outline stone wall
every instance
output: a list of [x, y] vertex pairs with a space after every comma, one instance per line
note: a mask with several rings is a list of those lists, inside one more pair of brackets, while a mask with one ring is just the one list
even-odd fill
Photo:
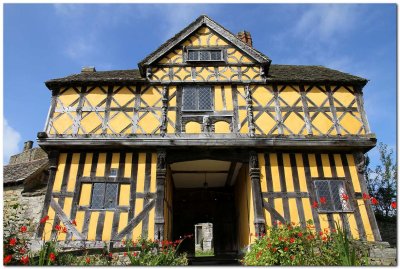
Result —
[[7, 237], [12, 232], [19, 231], [19, 228], [24, 225], [28, 227], [28, 232], [34, 237], [35, 232], [37, 225], [40, 221], [40, 217], [44, 201], [44, 195], [32, 196], [26, 196], [30, 194], [29, 193], [22, 195], [23, 188], [22, 184], [14, 186], [4, 187], [3, 194], [3, 199], [4, 203], [3, 208], [3, 226], [4, 232], [3, 237]]

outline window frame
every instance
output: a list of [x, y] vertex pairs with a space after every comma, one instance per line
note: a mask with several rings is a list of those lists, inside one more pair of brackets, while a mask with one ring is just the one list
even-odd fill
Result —
[[[226, 51], [224, 48], [216, 47], [188, 47], [186, 48], [185, 57], [185, 62], [226, 62]], [[208, 60], [201, 60], [200, 58], [200, 54], [198, 54], [198, 59], [196, 60], [190, 60], [189, 57], [189, 52], [192, 51], [220, 51], [221, 58], [217, 60], [212, 60], [211, 57], [211, 53], [210, 55], [210, 59]]]
[[[332, 182], [341, 182], [343, 185], [344, 190], [345, 194], [349, 196], [349, 192], [346, 187], [346, 181], [348, 181], [344, 178], [331, 178], [327, 179], [315, 178], [317, 179], [313, 179], [313, 183], [314, 191], [318, 204], [320, 204], [320, 200], [321, 196], [319, 194], [319, 190], [317, 187], [317, 182], [322, 182], [320, 181], [328, 182], [328, 185], [330, 197], [329, 198], [333, 207], [333, 209], [323, 209], [319, 206], [317, 210], [318, 213], [353, 213], [354, 211], [354, 207], [351, 202], [350, 198], [346, 201], [349, 208], [350, 209], [338, 209], [336, 208], [336, 204], [334, 202], [334, 194], [332, 190], [331, 183]], [[328, 197], [324, 197], [327, 199], [328, 201]]]
[[[214, 98], [214, 90], [213, 86], [209, 85], [185, 85], [183, 86], [182, 87], [182, 107], [181, 111], [184, 113], [189, 112], [196, 112], [200, 113], [205, 112], [213, 112], [215, 107]], [[209, 109], [199, 109], [200, 105], [199, 100], [199, 96], [198, 92], [200, 91], [196, 91], [196, 97], [195, 95], [196, 101], [195, 105], [196, 105], [198, 109], [185, 109], [185, 88], [205, 88], [205, 87], [209, 88], [211, 100], [211, 108]]]
[[[120, 183], [112, 182], [91, 182], [92, 186], [91, 193], [89, 209], [92, 210], [116, 210], [118, 206], [119, 197], [120, 187]], [[94, 184], [104, 184], [104, 191], [102, 195], [102, 206], [100, 207], [93, 207], [93, 198]], [[110, 184], [114, 184], [118, 187], [116, 187], [115, 200], [114, 207], [106, 207], [104, 206], [108, 203], [105, 202], [106, 197], [107, 185], [112, 185]]]

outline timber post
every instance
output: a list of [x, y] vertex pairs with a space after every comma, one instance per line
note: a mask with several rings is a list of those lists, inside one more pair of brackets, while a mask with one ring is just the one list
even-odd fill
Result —
[[261, 236], [261, 234], [265, 234], [265, 220], [263, 212], [263, 200], [261, 191], [260, 180], [260, 171], [257, 154], [255, 151], [250, 151], [249, 162], [249, 175], [251, 180], [253, 204], [254, 206], [254, 218], [255, 232], [257, 236]]
[[162, 95], [162, 115], [160, 131], [161, 136], [164, 137], [167, 131], [168, 120], [167, 119], [168, 101], [168, 86], [163, 86]]
[[255, 128], [254, 123], [253, 108], [252, 101], [251, 90], [249, 85], [247, 85], [245, 86], [246, 102], [246, 106], [247, 112], [249, 133], [250, 137], [254, 137], [255, 135]]
[[157, 153], [157, 159], [156, 182], [156, 192], [155, 215], [155, 220], [154, 239], [160, 241], [164, 240], [164, 226], [165, 222], [164, 217], [164, 202], [165, 188], [166, 170], [167, 172], [166, 165], [166, 153], [165, 149], [160, 149]]
[[[48, 211], [50, 206], [52, 190], [56, 174], [58, 161], [59, 153], [58, 151], [50, 151], [48, 154], [49, 166], [48, 171], [49, 169], [49, 174], [47, 186], [47, 189], [44, 200], [44, 203], [41, 216], [40, 219], [42, 219], [46, 216], [48, 215]], [[45, 223], [40, 222], [38, 226], [36, 235], [39, 239], [41, 238], [44, 231]]]

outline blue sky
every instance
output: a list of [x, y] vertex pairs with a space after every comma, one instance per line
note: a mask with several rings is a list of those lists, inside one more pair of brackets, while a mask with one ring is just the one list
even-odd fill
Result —
[[[4, 163], [8, 162], [9, 156], [20, 151], [25, 140], [36, 140], [36, 133], [43, 130], [50, 102], [51, 95], [43, 81], [80, 72], [81, 66], [95, 66], [97, 70], [126, 69], [137, 68], [137, 63], [165, 41], [202, 14], [206, 14], [234, 33], [244, 30], [251, 31], [254, 47], [270, 57], [275, 64], [288, 64], [321, 65], [364, 77], [371, 80], [364, 89], [365, 106], [372, 131], [377, 135], [378, 140], [387, 144], [395, 150], [396, 144], [396, 4], [365, 4], [361, 5], [339, 4], [201, 4], [123, 4], [117, 5], [95, 4], [4, 4], [4, 99], [4, 149], [3, 153]], [[370, 152], [373, 164], [377, 163], [378, 154], [375, 149]]]

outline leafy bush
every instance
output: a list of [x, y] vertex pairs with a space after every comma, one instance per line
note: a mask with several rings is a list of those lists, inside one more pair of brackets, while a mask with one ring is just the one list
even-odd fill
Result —
[[331, 231], [329, 229], [316, 233], [312, 221], [308, 221], [306, 229], [292, 223], [284, 224], [278, 223], [278, 225], [273, 227], [267, 227], [268, 236], [264, 235], [256, 239], [255, 243], [250, 246], [250, 250], [243, 259], [242, 263], [246, 265], [298, 265], [308, 266], [339, 265], [362, 265], [366, 263], [366, 259], [363, 250], [358, 247], [348, 238], [340, 227]]

